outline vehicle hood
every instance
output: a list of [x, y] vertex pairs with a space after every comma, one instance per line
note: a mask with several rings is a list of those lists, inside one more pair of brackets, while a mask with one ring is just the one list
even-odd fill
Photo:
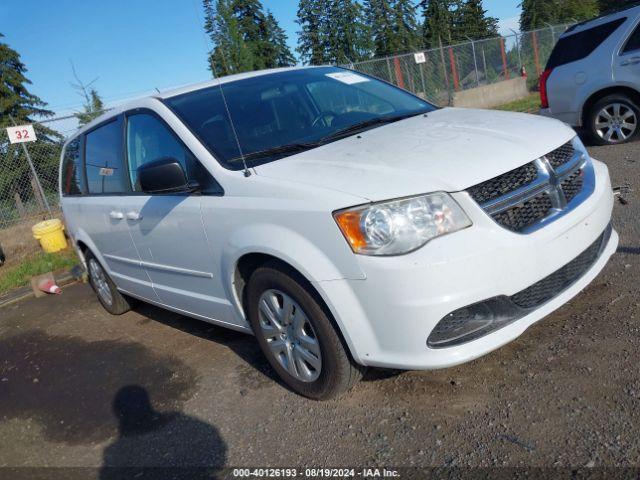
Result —
[[523, 165], [550, 152], [575, 137], [575, 132], [559, 121], [532, 115], [498, 111], [455, 108], [446, 108], [380, 127], [298, 154], [255, 167], [257, 175], [345, 192], [367, 200], [376, 201], [423, 193], [439, 191], [457, 192]]

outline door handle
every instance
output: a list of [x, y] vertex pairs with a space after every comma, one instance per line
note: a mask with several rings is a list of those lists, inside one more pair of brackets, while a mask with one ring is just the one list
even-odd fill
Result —
[[142, 219], [142, 216], [139, 211], [129, 211], [131, 212], [127, 212], [126, 217], [129, 220], [137, 221]]
[[640, 63], [640, 57], [636, 56], [634, 57], [632, 57], [627, 60], [623, 61], [621, 64], [621, 66], [626, 66], [638, 64]]
[[116, 220], [120, 220], [124, 218], [124, 216], [122, 212], [113, 210], [109, 214], [110, 218]]

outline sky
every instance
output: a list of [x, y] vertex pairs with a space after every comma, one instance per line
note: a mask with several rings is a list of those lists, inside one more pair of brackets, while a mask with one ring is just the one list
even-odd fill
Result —
[[[201, 0], [84, 0], [24, 0], [17, 9], [16, 2], [0, 2], [0, 32], [6, 36], [1, 40], [19, 52], [28, 70], [27, 77], [33, 82], [29, 90], [48, 103], [49, 109], [61, 115], [78, 110], [83, 100], [71, 84], [74, 80], [71, 66], [72, 62], [80, 79], [85, 83], [92, 83], [107, 104], [167, 88], [211, 79], [206, 60], [207, 54], [211, 47], [202, 27], [203, 19]], [[273, 13], [288, 35], [290, 47], [295, 48], [298, 26], [295, 22], [298, 0], [263, 0], [263, 5]], [[500, 19], [501, 32], [508, 33], [508, 28], [518, 29], [519, 0], [485, 0], [484, 5], [489, 14]]]

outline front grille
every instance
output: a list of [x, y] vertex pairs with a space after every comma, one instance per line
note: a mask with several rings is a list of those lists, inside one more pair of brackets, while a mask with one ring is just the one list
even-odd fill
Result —
[[593, 170], [588, 159], [579, 154], [571, 141], [554, 150], [543, 157], [511, 171], [469, 188], [467, 192], [496, 222], [505, 228], [517, 233], [528, 233], [552, 216], [559, 216], [569, 209], [567, 205], [584, 190], [586, 172], [593, 176]]
[[577, 257], [560, 269], [524, 290], [510, 297], [511, 301], [523, 309], [530, 309], [535, 308], [545, 303], [565, 290], [574, 283], [595, 263], [604, 247], [610, 238], [612, 230], [610, 225], [605, 231], [590, 247]]
[[553, 168], [558, 168], [569, 162], [575, 153], [575, 149], [571, 141], [553, 151], [546, 156], [546, 157]]
[[544, 192], [531, 200], [494, 215], [495, 220], [504, 227], [517, 232], [521, 231], [528, 227], [533, 225], [548, 216], [553, 207], [549, 195]]
[[481, 204], [493, 200], [530, 184], [538, 177], [538, 172], [534, 164], [530, 163], [487, 181], [472, 187], [468, 191], [477, 203]]
[[568, 204], [570, 202], [582, 191], [584, 183], [584, 173], [582, 169], [575, 172], [562, 182], [561, 186], [567, 202]]

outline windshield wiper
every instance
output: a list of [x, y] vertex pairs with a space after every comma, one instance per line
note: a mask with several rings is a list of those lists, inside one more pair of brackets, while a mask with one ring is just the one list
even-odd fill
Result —
[[244, 158], [245, 161], [281, 154], [291, 154], [298, 153], [320, 146], [320, 143], [293, 143], [258, 151], [252, 152], [241, 157], [236, 157], [227, 161], [230, 162], [236, 162], [241, 160]]
[[370, 127], [392, 123], [412, 117], [422, 114], [423, 112], [414, 113], [384, 117], [379, 117], [360, 122], [340, 130], [321, 138], [317, 144], [321, 144], [354, 134], [365, 130]]

